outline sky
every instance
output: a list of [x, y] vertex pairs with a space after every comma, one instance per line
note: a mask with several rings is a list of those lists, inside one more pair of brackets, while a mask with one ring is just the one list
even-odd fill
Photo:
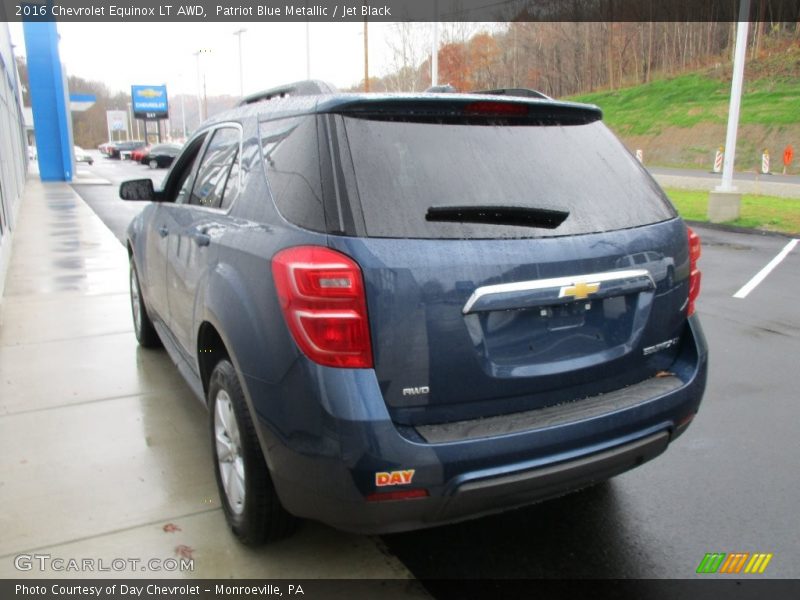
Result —
[[[245, 94], [296, 81], [306, 79], [306, 23], [273, 23], [58, 23], [61, 57], [69, 75], [104, 82], [111, 91], [130, 92], [130, 85], [155, 85], [167, 83], [169, 95], [181, 93], [196, 94], [204, 75], [208, 95], [228, 94], [238, 97], [240, 88], [238, 39], [233, 32], [242, 28], [248, 30], [241, 35], [243, 84]], [[327, 81], [342, 89], [362, 82], [364, 75], [364, 23], [309, 23], [311, 78]], [[395, 25], [388, 23], [370, 23], [368, 32], [370, 76], [382, 76], [393, 70], [393, 53], [389, 42], [395, 37]], [[419, 53], [429, 53], [433, 24], [423, 23], [417, 26], [421, 46]], [[25, 55], [21, 23], [9, 23], [16, 54]], [[203, 49], [200, 66], [194, 53]]]

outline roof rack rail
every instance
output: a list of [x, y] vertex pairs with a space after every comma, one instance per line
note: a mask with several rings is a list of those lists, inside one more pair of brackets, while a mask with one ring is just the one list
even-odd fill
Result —
[[308, 96], [334, 93], [338, 91], [336, 87], [326, 82], [317, 80], [307, 80], [284, 85], [269, 89], [249, 95], [243, 98], [238, 106], [243, 106], [273, 99], [294, 96]]
[[503, 88], [501, 89], [488, 90], [471, 92], [476, 94], [495, 95], [515, 96], [551, 100], [551, 98], [544, 94], [536, 90], [525, 88]]
[[442, 85], [432, 86], [428, 88], [423, 92], [427, 93], [457, 93], [456, 88], [450, 84], [444, 84]]

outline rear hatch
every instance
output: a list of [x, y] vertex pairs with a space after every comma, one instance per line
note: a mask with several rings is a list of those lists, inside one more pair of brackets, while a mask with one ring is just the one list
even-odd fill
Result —
[[323, 180], [333, 194], [340, 235], [331, 235], [329, 245], [353, 257], [363, 268], [376, 373], [387, 405], [396, 422], [410, 425], [470, 419], [539, 408], [606, 392], [649, 378], [672, 363], [685, 319], [688, 267], [686, 229], [660, 188], [600, 120], [599, 109], [577, 105], [531, 101], [502, 101], [460, 96], [454, 99], [360, 102], [338, 107], [319, 119], [332, 167]]

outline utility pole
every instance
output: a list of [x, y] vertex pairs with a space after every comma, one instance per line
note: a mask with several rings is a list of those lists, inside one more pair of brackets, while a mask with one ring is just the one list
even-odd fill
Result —
[[[433, 87], [438, 85], [438, 45], [439, 47], [438, 21], [434, 19], [433, 26], [433, 34], [431, 58], [431, 86]], [[435, 19], [439, 18], [437, 13], [434, 18]]]
[[243, 97], [244, 95], [243, 88], [243, 62], [242, 47], [241, 34], [247, 31], [247, 28], [242, 28], [232, 33], [238, 38], [239, 62], [239, 68], [240, 90], [240, 96]]
[[370, 91], [369, 75], [368, 46], [368, 21], [365, 17], [364, 24], [364, 63], [365, 93]]

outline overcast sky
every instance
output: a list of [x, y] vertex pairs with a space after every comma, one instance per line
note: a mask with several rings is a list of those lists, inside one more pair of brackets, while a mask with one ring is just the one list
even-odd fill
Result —
[[[131, 84], [152, 85], [166, 83], [170, 94], [183, 93], [196, 94], [198, 90], [197, 60], [193, 54], [202, 48], [212, 51], [204, 55], [200, 71], [205, 72], [208, 95], [239, 95], [239, 58], [237, 37], [232, 33], [241, 28], [248, 29], [242, 36], [244, 94], [306, 78], [306, 23], [244, 23], [165, 23], [151, 24], [129, 23], [58, 23], [61, 57], [70, 75], [103, 82], [111, 89], [129, 93]], [[364, 76], [363, 23], [310, 23], [310, 73], [312, 78], [328, 81], [341, 88], [357, 84]], [[391, 23], [369, 23], [370, 76], [381, 76], [392, 70], [392, 52], [387, 40], [395, 34]], [[21, 23], [9, 23], [17, 55], [25, 55]], [[431, 24], [419, 24], [418, 32], [423, 38], [418, 53], [429, 53]]]

